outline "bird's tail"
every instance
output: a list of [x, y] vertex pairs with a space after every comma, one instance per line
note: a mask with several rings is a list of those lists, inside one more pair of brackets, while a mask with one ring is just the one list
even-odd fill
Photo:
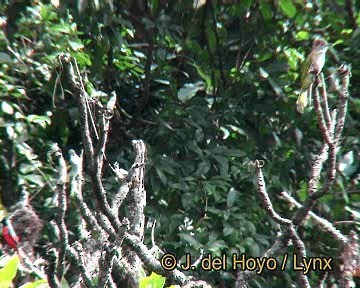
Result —
[[305, 91], [300, 91], [300, 95], [299, 95], [297, 100], [296, 103], [296, 108], [299, 113], [303, 113], [305, 109], [309, 103], [308, 102], [308, 92], [307, 90]]

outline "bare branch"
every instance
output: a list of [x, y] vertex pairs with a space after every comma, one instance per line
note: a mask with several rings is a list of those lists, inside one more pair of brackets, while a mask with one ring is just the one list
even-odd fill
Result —
[[[289, 225], [288, 231], [292, 240], [295, 250], [300, 257], [297, 257], [297, 261], [298, 261], [297, 265], [298, 267], [302, 267], [304, 266], [302, 259], [306, 258], [306, 249], [304, 244], [298, 235], [293, 225], [291, 225], [293, 224]], [[305, 288], [310, 288], [310, 284], [308, 278], [306, 274], [304, 274], [302, 270], [298, 270], [300, 271], [297, 271], [297, 275], [300, 285], [300, 287]]]
[[[318, 92], [319, 80], [319, 76], [316, 76], [315, 81], [315, 83], [312, 88], [312, 94], [314, 102], [314, 107], [317, 115], [321, 133], [323, 137], [323, 138], [327, 144], [331, 144], [332, 142], [329, 131], [324, 118], [324, 114], [323, 110], [320, 104], [319, 91]], [[326, 114], [329, 112], [324, 113]]]
[[114, 246], [110, 245], [111, 246], [105, 246], [105, 251], [103, 251], [102, 255], [99, 260], [99, 278], [98, 287], [105, 287], [107, 284], [110, 278], [113, 267], [113, 262], [114, 264], [116, 250]]
[[47, 275], [47, 279], [48, 283], [51, 288], [60, 288], [61, 286], [60, 281], [57, 279], [56, 274], [56, 273], [57, 253], [55, 253], [55, 249], [53, 248], [49, 250], [48, 250], [47, 254], [48, 262], [47, 271], [46, 269]]
[[330, 130], [331, 124], [332, 123], [330, 115], [330, 110], [328, 104], [328, 96], [327, 94], [325, 81], [323, 73], [321, 73], [320, 76], [321, 77], [320, 96], [322, 100], [323, 105], [323, 109], [322, 110], [324, 113], [326, 124], [329, 130]]
[[59, 61], [64, 69], [65, 74], [64, 76], [67, 81], [67, 83], [70, 87], [71, 92], [77, 100], [79, 104], [79, 114], [80, 120], [83, 126], [83, 131], [82, 135], [86, 157], [89, 159], [93, 159], [94, 151], [93, 144], [90, 131], [89, 122], [89, 118], [87, 106], [83, 88], [82, 90], [80, 84], [76, 80], [74, 69], [72, 63], [71, 56], [62, 53], [59, 57]]
[[275, 221], [280, 224], [287, 225], [291, 224], [291, 220], [281, 217], [274, 209], [271, 201], [265, 187], [265, 183], [262, 171], [261, 169], [262, 165], [261, 165], [259, 160], [255, 161], [257, 177], [258, 191], [264, 207], [268, 213], [271, 218]]
[[[321, 228], [325, 230], [332, 235], [333, 238], [342, 243], [345, 243], [347, 240], [346, 236], [345, 236], [338, 230], [334, 227], [332, 223], [325, 219], [316, 215], [315, 213], [310, 211], [308, 214]], [[303, 206], [298, 202], [286, 192], [281, 192], [281, 197], [291, 204], [297, 206], [295, 207], [300, 208]]]
[[80, 270], [80, 272], [81, 276], [85, 283], [81, 286], [83, 287], [94, 287], [91, 280], [91, 275], [87, 269], [87, 265], [84, 263], [83, 256], [83, 250], [80, 244], [80, 243], [77, 242], [76, 249], [74, 247], [70, 247], [67, 252], [70, 258], [76, 265]]
[[[145, 220], [144, 209], [146, 205], [146, 191], [144, 185], [145, 167], [145, 163], [147, 156], [147, 152], [145, 143], [141, 140], [133, 140], [133, 145], [136, 152], [136, 156], [134, 164], [136, 164], [140, 167], [134, 169], [134, 175], [133, 184], [129, 192], [128, 196], [128, 200], [129, 218], [130, 226], [128, 232], [138, 237], [139, 240], [142, 240], [144, 233]], [[134, 271], [138, 271], [140, 266], [140, 260], [137, 254], [130, 249], [126, 249], [126, 256], [127, 260]]]
[[152, 255], [148, 249], [136, 236], [125, 233], [124, 241], [130, 248], [136, 252], [139, 257], [143, 262], [147, 268], [158, 274], [163, 275], [168, 277], [170, 281], [174, 281], [176, 283], [182, 284], [188, 281], [187, 276], [180, 271], [176, 269], [169, 271], [164, 271], [164, 269], [161, 265], [159, 261]]
[[59, 249], [56, 266], [56, 275], [57, 279], [61, 279], [63, 277], [64, 273], [65, 258], [66, 252], [69, 248], [68, 237], [68, 233], [65, 222], [65, 215], [67, 207], [66, 198], [67, 200], [66, 190], [66, 186], [67, 172], [66, 163], [63, 157], [59, 147], [56, 153], [59, 159], [59, 164], [60, 176], [57, 185], [58, 202], [57, 204], [59, 211], [55, 219], [56, 222], [59, 229], [59, 236], [60, 244]]

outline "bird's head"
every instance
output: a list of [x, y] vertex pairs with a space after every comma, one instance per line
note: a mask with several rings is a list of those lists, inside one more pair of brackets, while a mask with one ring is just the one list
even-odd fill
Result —
[[315, 38], [313, 42], [313, 44], [312, 49], [314, 50], [326, 52], [329, 46], [330, 46], [326, 40], [322, 38]]

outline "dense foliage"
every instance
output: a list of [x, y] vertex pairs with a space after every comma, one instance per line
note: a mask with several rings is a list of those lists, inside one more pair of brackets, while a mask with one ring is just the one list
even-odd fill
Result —
[[[295, 109], [302, 63], [308, 53], [314, 36], [321, 36], [334, 45], [329, 51], [324, 72], [326, 77], [331, 73], [329, 69], [345, 62], [352, 64], [352, 74], [349, 109], [339, 155], [342, 166], [331, 191], [313, 210], [330, 221], [359, 220], [359, 141], [360, 85], [360, 62], [356, 60], [360, 53], [360, 14], [355, 9], [359, 1], [210, 1], [78, 1], [68, 1], [3, 1], [0, 5], [0, 47], [0, 107], [1, 193], [2, 209], [9, 208], [17, 202], [24, 188], [32, 197], [32, 204], [46, 224], [38, 250], [44, 255], [47, 243], [54, 241], [48, 227], [56, 212], [51, 203], [53, 189], [56, 183], [56, 173], [46, 154], [55, 141], [65, 152], [72, 148], [79, 152], [80, 144], [78, 111], [71, 94], [61, 86], [61, 74], [57, 59], [61, 53], [70, 53], [75, 59], [89, 97], [100, 98], [115, 90], [118, 96], [117, 112], [113, 119], [106, 154], [111, 162], [117, 161], [127, 170], [133, 161], [131, 139], [144, 139], [149, 149], [146, 179], [148, 197], [146, 210], [147, 224], [145, 243], [150, 244], [151, 227], [156, 219], [155, 240], [158, 246], [182, 259], [189, 252], [195, 260], [203, 252], [218, 256], [222, 254], [245, 253], [250, 256], [261, 256], [270, 245], [277, 232], [264, 209], [260, 206], [255, 184], [253, 159], [265, 159], [264, 170], [268, 191], [278, 212], [286, 217], [290, 215], [289, 206], [278, 198], [279, 192], [286, 191], [301, 202], [307, 197], [307, 183], [312, 157], [321, 147], [321, 136], [314, 112], [310, 109], [300, 116]], [[299, 232], [306, 245], [310, 256], [334, 256], [337, 248], [329, 237], [309, 221]], [[290, 270], [280, 274], [266, 273], [253, 281], [253, 287], [290, 287], [295, 279]], [[232, 271], [198, 271], [194, 275], [220, 287], [233, 287], [235, 275]], [[337, 226], [345, 234], [355, 228], [354, 224]], [[113, 176], [106, 170], [109, 188]], [[332, 96], [329, 106], [334, 106], [338, 100]], [[309, 278], [315, 284], [319, 277], [315, 274]]]

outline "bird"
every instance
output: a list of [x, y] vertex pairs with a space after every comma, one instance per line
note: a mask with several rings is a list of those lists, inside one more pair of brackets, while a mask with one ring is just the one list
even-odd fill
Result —
[[123, 169], [119, 167], [119, 163], [117, 162], [115, 162], [114, 165], [114, 171], [116, 175], [116, 177], [120, 180], [124, 180], [129, 173], [129, 172], [124, 169]]
[[296, 108], [299, 113], [303, 113], [309, 102], [309, 91], [315, 79], [321, 72], [324, 66], [326, 53], [328, 49], [329, 45], [325, 39], [321, 38], [315, 38], [313, 42], [312, 50], [304, 62], [301, 77], [301, 85], [300, 94], [296, 102]]
[[2, 236], [7, 245], [16, 251], [18, 246], [19, 240], [20, 242], [20, 237], [16, 235], [16, 233], [11, 223], [8, 218], [5, 218], [1, 220], [2, 226], [3, 224], [2, 231]]
[[78, 176], [81, 172], [82, 164], [82, 158], [78, 155], [76, 153], [73, 149], [70, 149], [69, 152], [71, 167], [69, 175], [69, 177], [74, 177]]

